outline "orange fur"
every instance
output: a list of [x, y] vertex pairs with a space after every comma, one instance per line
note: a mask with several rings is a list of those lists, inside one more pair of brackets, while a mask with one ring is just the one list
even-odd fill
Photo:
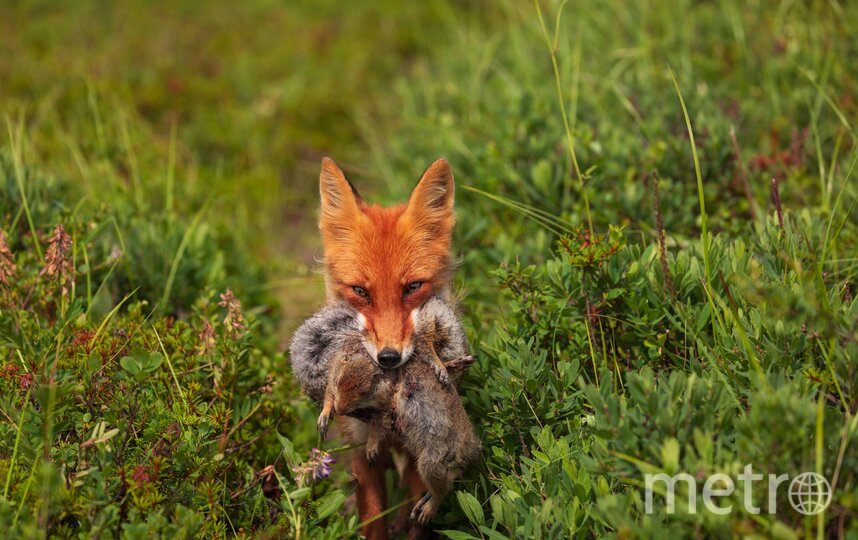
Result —
[[[385, 461], [381, 461], [374, 466], [369, 465], [365, 451], [361, 448], [356, 448], [351, 451], [351, 462], [352, 472], [357, 482], [357, 489], [356, 494], [358, 510], [362, 522], [386, 510], [386, 495], [384, 471]], [[385, 540], [389, 537], [387, 525], [385, 519], [378, 519], [363, 527], [361, 531], [368, 540]]]
[[[411, 313], [433, 295], [448, 297], [452, 276], [451, 239], [454, 222], [454, 182], [452, 172], [446, 160], [438, 159], [424, 172], [406, 203], [386, 208], [364, 202], [333, 159], [323, 158], [320, 179], [321, 210], [320, 227], [324, 248], [326, 287], [329, 303], [345, 301], [363, 316], [365, 327], [364, 342], [371, 353], [388, 348], [402, 354], [413, 348], [414, 330]], [[386, 503], [383, 464], [390, 462], [389, 453], [384, 448], [375, 467], [369, 467], [363, 448], [357, 448], [352, 455], [352, 472], [358, 482], [356, 493], [361, 522], [371, 518], [384, 510]], [[343, 437], [351, 443], [365, 443], [366, 431], [357, 419], [342, 419]], [[413, 456], [409, 456], [403, 478], [413, 496], [426, 489], [415, 469]], [[377, 519], [361, 530], [368, 539], [387, 539], [388, 533], [385, 519]], [[407, 287], [414, 282], [423, 283], [417, 290], [407, 293]], [[368, 299], [354, 291], [357, 286], [367, 293]]]

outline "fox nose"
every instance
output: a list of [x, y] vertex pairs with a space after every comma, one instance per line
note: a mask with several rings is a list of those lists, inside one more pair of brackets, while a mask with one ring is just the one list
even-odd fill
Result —
[[386, 368], [391, 368], [397, 365], [401, 360], [401, 353], [389, 347], [385, 347], [377, 354], [377, 359], [381, 367]]

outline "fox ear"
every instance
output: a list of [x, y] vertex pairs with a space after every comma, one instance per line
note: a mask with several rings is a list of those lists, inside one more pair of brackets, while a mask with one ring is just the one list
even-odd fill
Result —
[[408, 210], [412, 215], [432, 222], [449, 221], [450, 228], [452, 228], [454, 197], [454, 181], [452, 171], [447, 161], [443, 158], [435, 161], [424, 173], [412, 192], [408, 202]]
[[323, 225], [326, 221], [347, 218], [359, 210], [363, 202], [356, 189], [346, 178], [343, 172], [332, 159], [325, 156], [322, 160], [322, 166], [320, 178], [321, 218]]

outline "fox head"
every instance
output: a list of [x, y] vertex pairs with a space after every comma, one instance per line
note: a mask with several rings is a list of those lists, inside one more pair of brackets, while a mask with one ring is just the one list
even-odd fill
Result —
[[454, 186], [453, 175], [448, 163], [442, 159], [435, 161], [423, 174], [406, 203], [385, 208], [365, 203], [356, 190], [333, 160], [324, 157], [320, 179], [321, 209], [320, 226], [324, 248], [326, 284], [329, 303], [345, 301], [357, 311], [363, 327], [363, 343], [373, 360], [382, 368], [394, 368], [406, 362], [414, 349], [414, 325], [421, 306], [432, 295], [447, 296], [452, 275], [451, 238], [454, 222]]

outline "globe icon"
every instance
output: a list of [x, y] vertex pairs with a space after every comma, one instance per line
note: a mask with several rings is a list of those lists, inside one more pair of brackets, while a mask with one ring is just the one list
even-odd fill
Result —
[[820, 513], [825, 510], [831, 501], [832, 495], [831, 485], [825, 477], [814, 472], [804, 472], [794, 478], [789, 485], [789, 499], [791, 504], [796, 511], [805, 515], [815, 515]]

